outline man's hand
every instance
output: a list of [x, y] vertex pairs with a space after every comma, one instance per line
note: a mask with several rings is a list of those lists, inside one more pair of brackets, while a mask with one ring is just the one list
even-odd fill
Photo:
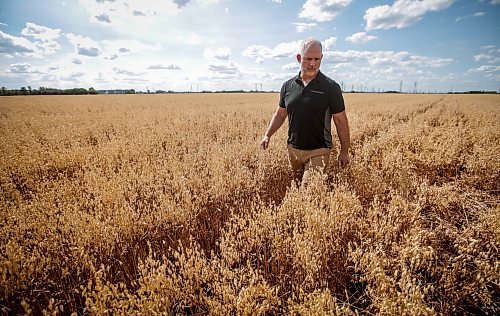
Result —
[[267, 149], [269, 144], [270, 138], [269, 136], [264, 136], [260, 143], [260, 145], [261, 149], [265, 150]]
[[346, 168], [349, 163], [349, 157], [347, 153], [345, 153], [341, 152], [338, 157], [338, 163], [340, 168]]

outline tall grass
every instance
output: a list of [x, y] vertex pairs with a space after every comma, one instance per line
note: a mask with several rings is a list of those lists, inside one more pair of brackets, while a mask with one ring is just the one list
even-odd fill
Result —
[[277, 103], [277, 94], [187, 94], [179, 95], [16, 97], [0, 98], [0, 229], [0, 310], [1, 314], [178, 315], [315, 315], [386, 314], [409, 315], [460, 314], [499, 314], [500, 267], [498, 249], [500, 242], [500, 100], [499, 96], [345, 94], [352, 135], [351, 166], [341, 171], [332, 163], [325, 178], [315, 177], [307, 187], [297, 187], [288, 168], [286, 152], [286, 125], [273, 137], [269, 151], [261, 151], [257, 146]]

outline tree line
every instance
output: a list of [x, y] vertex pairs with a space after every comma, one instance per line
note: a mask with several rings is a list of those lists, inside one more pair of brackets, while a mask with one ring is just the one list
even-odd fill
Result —
[[0, 87], [0, 96], [4, 96], [27, 95], [80, 95], [97, 94], [97, 91], [92, 87], [88, 88], [90, 89], [80, 88], [60, 89], [43, 87], [39, 87], [39, 89], [32, 89], [30, 85], [26, 87], [22, 87], [19, 89], [7, 89], [4, 87]]

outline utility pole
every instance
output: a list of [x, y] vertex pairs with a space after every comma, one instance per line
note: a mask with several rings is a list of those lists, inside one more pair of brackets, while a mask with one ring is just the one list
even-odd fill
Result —
[[402, 92], [402, 88], [403, 82], [401, 79], [400, 83], [399, 92], [400, 94]]

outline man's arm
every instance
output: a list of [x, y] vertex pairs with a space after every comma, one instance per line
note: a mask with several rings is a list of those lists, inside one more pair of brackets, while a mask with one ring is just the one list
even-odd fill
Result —
[[349, 164], [349, 158], [348, 154], [350, 143], [350, 135], [348, 122], [346, 113], [347, 112], [343, 111], [332, 115], [333, 120], [336, 127], [337, 134], [339, 138], [341, 147], [338, 159], [339, 165], [343, 168]]
[[265, 150], [266, 149], [267, 149], [269, 144], [270, 138], [282, 125], [284, 122], [287, 116], [287, 111], [285, 108], [279, 107], [273, 115], [269, 126], [260, 144], [261, 148]]

